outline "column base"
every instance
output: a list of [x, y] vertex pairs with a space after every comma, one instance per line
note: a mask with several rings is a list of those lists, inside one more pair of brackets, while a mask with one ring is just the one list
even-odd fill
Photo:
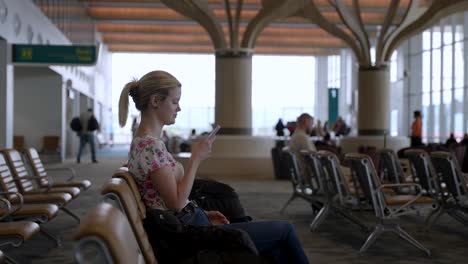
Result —
[[[351, 152], [357, 152], [360, 146], [373, 146], [379, 149], [384, 148], [384, 136], [346, 136], [340, 140], [340, 145], [344, 153]], [[385, 142], [385, 148], [393, 149], [395, 152], [402, 148], [410, 146], [410, 139], [407, 137], [400, 137], [402, 136], [395, 137], [387, 136]]]

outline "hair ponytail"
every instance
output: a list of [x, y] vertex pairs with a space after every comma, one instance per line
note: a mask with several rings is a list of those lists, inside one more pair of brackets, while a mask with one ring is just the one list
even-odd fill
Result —
[[130, 90], [136, 88], [138, 85], [138, 80], [135, 79], [125, 85], [121, 93], [119, 101], [119, 123], [120, 127], [124, 127], [126, 123], [128, 114], [129, 102], [129, 96]]

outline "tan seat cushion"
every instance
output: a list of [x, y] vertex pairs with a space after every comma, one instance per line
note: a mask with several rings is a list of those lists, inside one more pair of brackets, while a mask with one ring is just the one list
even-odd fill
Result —
[[[24, 217], [41, 215], [47, 216], [47, 219], [51, 219], [55, 217], [57, 214], [59, 210], [58, 206], [54, 204], [22, 204], [24, 205], [11, 216], [15, 216]], [[5, 209], [4, 208], [0, 208], [0, 215], [5, 215], [3, 214], [7, 213]], [[15, 205], [12, 206], [13, 211], [15, 209]]]
[[86, 190], [90, 188], [92, 184], [89, 180], [82, 180], [84, 181], [76, 182], [78, 181], [68, 182], [55, 182], [53, 183], [53, 187], [76, 187], [81, 189], [82, 190]]
[[16, 221], [14, 222], [1, 222], [0, 225], [0, 236], [19, 236], [23, 238], [23, 240], [27, 240], [31, 238], [35, 233], [37, 233], [40, 229], [39, 225], [33, 222], [27, 221]]
[[[389, 196], [385, 198], [387, 205], [393, 206], [394, 205], [402, 205], [412, 200], [417, 197], [414, 195], [396, 195], [392, 196]], [[413, 203], [418, 204], [428, 204], [435, 203], [435, 202], [432, 198], [424, 196], [421, 196]]]
[[73, 198], [77, 197], [80, 193], [81, 192], [79, 188], [77, 187], [52, 187], [52, 188], [48, 190], [45, 188], [43, 188], [36, 190], [27, 191], [28, 194], [43, 193], [67, 193], [71, 195], [72, 195]]
[[[57, 204], [55, 205], [63, 206], [67, 204], [72, 200], [72, 196], [70, 194], [66, 193], [50, 193], [44, 194], [24, 194], [23, 196], [25, 204], [26, 203], [42, 203], [40, 204], [48, 203]], [[9, 200], [12, 203], [18, 203], [20, 199], [16, 198], [17, 199], [13, 198]]]

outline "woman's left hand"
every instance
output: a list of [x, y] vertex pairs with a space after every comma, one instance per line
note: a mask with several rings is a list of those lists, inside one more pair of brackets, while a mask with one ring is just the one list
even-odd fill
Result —
[[214, 225], [218, 225], [229, 224], [229, 221], [221, 212], [217, 211], [205, 211], [208, 217], [210, 222]]

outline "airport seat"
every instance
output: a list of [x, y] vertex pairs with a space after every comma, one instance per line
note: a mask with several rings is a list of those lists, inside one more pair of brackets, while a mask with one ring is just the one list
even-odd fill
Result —
[[323, 206], [314, 219], [310, 226], [311, 230], [315, 231], [331, 212], [335, 212], [359, 226], [363, 230], [367, 231], [369, 227], [359, 219], [353, 215], [352, 216], [351, 210], [358, 205], [360, 201], [358, 197], [354, 196], [349, 189], [348, 183], [341, 170], [341, 169], [338, 157], [333, 152], [327, 151], [318, 151], [320, 152], [310, 154], [309, 159], [314, 159], [316, 164], [322, 168], [322, 176], [324, 183], [325, 192], [327, 198]]
[[2, 153], [0, 153], [0, 190], [8, 193], [4, 195], [12, 204], [21, 203], [20, 198], [14, 193], [20, 193], [23, 197], [25, 204], [53, 204], [57, 205], [60, 209], [74, 218], [79, 222], [79, 218], [73, 213], [65, 207], [72, 200], [72, 196], [67, 193], [31, 193], [23, 192], [24, 188], [20, 188], [17, 183], [18, 181], [15, 180], [7, 163]]
[[468, 227], [468, 197], [467, 176], [462, 172], [456, 157], [453, 153], [447, 152], [435, 151], [430, 154], [436, 173], [441, 177], [441, 179], [446, 185], [449, 195], [446, 200], [444, 206], [439, 207], [437, 211], [432, 215], [432, 219], [429, 220], [430, 224], [434, 223], [442, 214], [446, 213], [458, 221]]
[[[15, 247], [19, 247], [26, 241], [33, 237], [37, 233], [41, 230], [38, 224], [31, 221], [12, 221], [10, 222], [0, 222], [0, 247], [6, 245], [11, 245]], [[8, 217], [11, 209], [11, 205], [8, 200], [4, 198], [0, 198], [0, 202], [1, 206], [4, 209], [0, 215], [0, 217], [4, 218]], [[8, 256], [6, 253], [2, 252], [4, 257], [7, 262], [12, 263], [16, 263], [16, 261]]]
[[[379, 152], [380, 160], [380, 164], [383, 174], [383, 179], [388, 182], [397, 184], [409, 182], [408, 179], [403, 170], [401, 163], [396, 154], [392, 149], [381, 149]], [[407, 187], [403, 187], [396, 190], [397, 193], [406, 194], [414, 193], [414, 189]], [[413, 177], [412, 182], [415, 182]]]
[[[35, 148], [26, 148], [23, 152], [27, 162], [30, 166], [36, 179], [38, 185], [43, 188], [68, 187], [78, 187], [81, 191], [86, 190], [90, 188], [92, 184], [89, 180], [76, 181], [72, 181], [76, 174], [75, 170], [72, 168], [51, 168], [45, 169], [38, 153]], [[61, 176], [69, 176], [65, 181], [57, 181], [48, 175], [48, 171], [61, 171], [68, 172], [68, 175], [64, 174], [58, 174]]]
[[295, 155], [294, 155], [287, 146], [283, 150], [283, 156], [285, 164], [290, 175], [293, 191], [291, 196], [281, 209], [279, 214], [283, 214], [285, 210], [290, 203], [297, 198], [300, 198], [310, 203], [313, 208], [321, 209], [323, 203], [313, 195], [314, 191], [311, 187], [306, 184], [302, 174], [300, 172]]
[[101, 203], [88, 212], [84, 218], [74, 239], [76, 241], [74, 253], [76, 262], [80, 264], [87, 263], [103, 263], [107, 264], [120, 263], [152, 263], [145, 261], [143, 257], [129, 222], [123, 213], [118, 209], [107, 203]]
[[[436, 208], [436, 201], [429, 197], [422, 196], [422, 190], [421, 186], [415, 183], [389, 184], [381, 184], [379, 177], [369, 155], [354, 153], [349, 153], [344, 156], [351, 164], [352, 171], [357, 177], [367, 199], [371, 204], [374, 210], [374, 214], [378, 220], [373, 229], [373, 231], [368, 237], [360, 250], [361, 254], [365, 252], [375, 241], [382, 233], [390, 231], [397, 234], [402, 238], [417, 248], [421, 250], [430, 256], [430, 251], [405, 231], [401, 227], [398, 220], [399, 216], [411, 213], [424, 208]], [[383, 193], [383, 188], [399, 188], [407, 186], [416, 188], [418, 192], [414, 195], [402, 195], [396, 194], [390, 195]]]
[[112, 178], [120, 178], [124, 179], [130, 188], [132, 192], [138, 207], [141, 218], [144, 219], [146, 216], [146, 207], [141, 198], [140, 191], [139, 193], [138, 187], [132, 175], [128, 172], [128, 168], [126, 167], [121, 167], [113, 174]]
[[101, 193], [103, 196], [103, 201], [114, 205], [124, 213], [128, 219], [132, 230], [135, 235], [138, 245], [144, 257], [145, 263], [157, 263], [157, 261], [152, 247], [143, 225], [143, 219], [141, 216], [135, 197], [126, 181], [121, 178], [111, 178], [102, 186]]
[[25, 141], [24, 136], [18, 135], [14, 135], [13, 138], [13, 148], [19, 150], [24, 148], [25, 146]]
[[41, 152], [44, 153], [59, 153], [60, 151], [60, 137], [58, 136], [44, 136], [43, 139], [43, 144]]

